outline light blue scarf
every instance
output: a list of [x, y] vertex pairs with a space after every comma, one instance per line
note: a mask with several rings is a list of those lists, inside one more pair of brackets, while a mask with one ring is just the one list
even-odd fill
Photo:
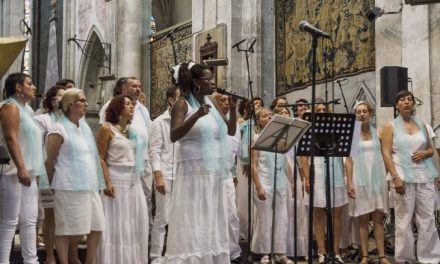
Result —
[[22, 150], [22, 154], [25, 165], [31, 178], [39, 177], [39, 189], [48, 189], [49, 185], [46, 171], [44, 161], [42, 133], [39, 127], [34, 118], [34, 114], [32, 110], [19, 102], [14, 96], [12, 96], [3, 101], [5, 104], [12, 103], [18, 106], [20, 113], [19, 137], [27, 141], [27, 144], [29, 148], [28, 150]]
[[240, 158], [241, 164], [244, 165], [248, 165], [250, 161], [249, 156], [249, 128], [250, 122], [252, 122], [252, 126], [254, 126], [254, 122], [249, 120], [247, 120], [242, 124], [240, 126], [240, 130], [242, 135], [241, 140], [240, 149], [241, 147], [240, 154], [241, 152]]
[[268, 162], [268, 169], [269, 175], [270, 180], [271, 194], [273, 194], [273, 189], [275, 178], [275, 155], [277, 155], [277, 179], [276, 186], [277, 192], [281, 192], [285, 191], [287, 187], [286, 166], [286, 155], [284, 154], [278, 154], [271, 152], [263, 152], [263, 156], [264, 155]]
[[[210, 105], [211, 107], [208, 115], [202, 117], [197, 121], [201, 128], [202, 137], [201, 135], [202, 144], [203, 162], [204, 168], [216, 174], [222, 175], [221, 177], [225, 178], [229, 177], [228, 171], [232, 166], [233, 162], [230, 148], [230, 144], [228, 144], [228, 131], [227, 126], [222, 116], [213, 103], [206, 95], [204, 98], [204, 103]], [[188, 97], [188, 102], [191, 107], [197, 109], [201, 106], [192, 93], [190, 93]], [[217, 124], [219, 131], [215, 131], [211, 123], [211, 119], [207, 116], [209, 115], [214, 118]], [[219, 135], [218, 140], [213, 136]]]
[[[394, 126], [394, 145], [397, 149], [397, 153], [402, 169], [404, 175], [401, 176], [403, 181], [408, 182], [414, 182], [415, 177], [414, 175], [414, 171], [412, 167], [413, 162], [411, 158], [412, 154], [409, 150], [410, 148], [410, 141], [409, 136], [404, 126], [403, 121], [401, 115], [398, 115], [394, 121], [393, 120]], [[434, 179], [438, 174], [433, 163], [432, 157], [428, 157], [419, 162], [419, 164], [423, 164], [427, 170], [428, 175], [430, 179]], [[423, 135], [425, 142], [423, 146], [425, 150], [428, 145], [429, 139], [425, 125], [417, 116], [413, 115], [411, 118], [416, 124]]]
[[144, 138], [139, 136], [138, 135], [134, 129], [130, 128], [128, 130], [128, 138], [135, 143], [135, 164], [136, 174], [140, 177], [144, 176], [145, 175], [144, 168], [145, 170], [144, 161], [144, 155], [145, 147], [147, 146], [146, 142]]
[[[143, 118], [147, 128], [147, 132], [151, 124], [151, 121], [150, 116], [148, 112], [145, 107], [141, 104], [141, 106], [139, 108], [142, 118]], [[145, 141], [144, 139], [146, 145], [148, 145], [148, 136]], [[140, 104], [139, 101], [138, 103]]]
[[[74, 191], [88, 191], [92, 190], [96, 191], [103, 190], [105, 186], [102, 169], [96, 144], [94, 136], [90, 128], [84, 118], [79, 119], [79, 128], [83, 137], [87, 144], [87, 146], [91, 148], [92, 156], [96, 165], [96, 172], [84, 171], [84, 166], [81, 162], [81, 160], [77, 158], [82, 156], [81, 150], [77, 143], [81, 141], [77, 132], [74, 128], [75, 125], [65, 116], [63, 115], [59, 121], [63, 126], [68, 136], [71, 143], [69, 147], [71, 152], [70, 154], [71, 160], [70, 162], [71, 166], [71, 171], [74, 176]], [[92, 188], [93, 179], [88, 178], [89, 175], [96, 176], [97, 178], [97, 184], [96, 188]]]
[[[371, 184], [371, 189], [374, 193], [382, 192], [383, 188], [383, 184], [385, 176], [385, 169], [382, 157], [381, 148], [381, 144], [379, 139], [377, 135], [377, 131], [375, 127], [370, 124], [370, 133], [372, 138], [373, 152], [373, 159], [371, 164], [367, 164], [365, 156], [366, 149], [364, 144], [359, 144], [363, 141], [360, 139], [356, 156], [354, 162], [354, 168], [356, 172], [357, 179], [357, 186], [366, 186]], [[370, 178], [367, 174], [367, 166], [371, 167], [371, 183], [370, 182]]]

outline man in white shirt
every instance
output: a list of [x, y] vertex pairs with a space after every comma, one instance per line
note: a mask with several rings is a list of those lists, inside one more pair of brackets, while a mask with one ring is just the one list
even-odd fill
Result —
[[[122, 89], [122, 94], [126, 95], [130, 95], [136, 100], [134, 106], [135, 110], [134, 111], [133, 119], [131, 123], [130, 127], [134, 129], [138, 135], [143, 137], [148, 146], [149, 136], [149, 128], [151, 124], [151, 121], [149, 113], [146, 107], [139, 102], [139, 98], [141, 91], [141, 84], [139, 79], [135, 77], [130, 77], [126, 78], [120, 78], [117, 83], [115, 90], [120, 86]], [[151, 220], [152, 200], [151, 202], [152, 192], [152, 177], [151, 168], [148, 151], [148, 147], [146, 147], [144, 155], [145, 175], [141, 179], [143, 188], [147, 201], [149, 213], [149, 217]], [[105, 121], [105, 112], [108, 106], [107, 102], [100, 111], [100, 124], [103, 124]]]
[[171, 87], [166, 90], [166, 95], [168, 107], [166, 111], [152, 122], [150, 132], [149, 153], [154, 179], [154, 184], [156, 191], [155, 199], [156, 203], [156, 209], [151, 234], [151, 240], [150, 259], [152, 264], [161, 263], [162, 253], [164, 245], [164, 240], [166, 231], [165, 228], [168, 223], [168, 218], [170, 203], [174, 172], [174, 156], [175, 150], [174, 145], [170, 139], [170, 120], [171, 122], [170, 110], [180, 93], [176, 87]]
[[[224, 180], [225, 188], [225, 200], [227, 201], [228, 219], [229, 246], [230, 254], [231, 264], [238, 263], [242, 263], [241, 254], [241, 249], [238, 242], [239, 240], [239, 219], [237, 214], [236, 203], [236, 194], [234, 180], [236, 180], [236, 175], [231, 173], [236, 171], [234, 164], [233, 168], [229, 168], [230, 170], [230, 177]], [[222, 113], [226, 116], [230, 112], [229, 99], [228, 95], [224, 95], [217, 93], [213, 94], [213, 98], [218, 109]], [[239, 136], [229, 136], [229, 142], [234, 162], [238, 152], [239, 140]], [[238, 124], [237, 126], [237, 133], [240, 132]]]

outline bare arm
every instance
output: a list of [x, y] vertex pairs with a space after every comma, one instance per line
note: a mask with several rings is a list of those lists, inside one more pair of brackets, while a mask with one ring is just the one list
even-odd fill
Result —
[[110, 179], [107, 165], [106, 160], [108, 150], [110, 142], [114, 135], [113, 134], [109, 125], [108, 124], [104, 124], [99, 128], [96, 139], [97, 143], [97, 146], [98, 150], [104, 178], [106, 185], [106, 189], [104, 190], [104, 194], [113, 198], [115, 198], [115, 195], [113, 187]]
[[303, 169], [301, 169], [304, 179], [304, 188], [307, 193], [309, 193], [310, 192], [310, 188], [309, 173], [310, 172], [309, 167], [310, 167], [309, 162], [309, 157], [307, 156], [301, 156], [300, 158], [301, 168]]
[[54, 168], [55, 162], [58, 156], [60, 148], [63, 143], [63, 137], [59, 134], [58, 134], [52, 133], [54, 134], [49, 134], [48, 139], [47, 137], [46, 152], [47, 156], [46, 157], [45, 165], [48, 177], [50, 183], [52, 183], [54, 172]]
[[393, 127], [391, 123], [384, 124], [384, 126], [381, 137], [382, 137], [381, 147], [383, 159], [387, 170], [390, 174], [392, 178], [392, 182], [397, 193], [404, 195], [405, 193], [405, 189], [404, 184], [398, 174], [394, 163], [392, 159], [393, 137]]
[[18, 106], [14, 104], [7, 104], [2, 107], [1, 112], [1, 120], [2, 124], [3, 132], [8, 150], [13, 161], [17, 168], [17, 175], [20, 183], [26, 186], [31, 186], [31, 180], [25, 165], [20, 146], [18, 142], [18, 138], [20, 118], [20, 114]]
[[171, 113], [170, 137], [170, 139], [173, 143], [185, 136], [194, 125], [198, 119], [205, 115], [209, 113], [210, 105], [201, 105], [197, 112], [192, 115], [185, 121], [185, 116], [188, 110], [187, 104], [184, 99], [178, 99], [172, 108]]
[[345, 163], [345, 167], [347, 175], [347, 188], [348, 194], [353, 200], [355, 197], [355, 193], [353, 185], [353, 160], [351, 157], [347, 157]]
[[257, 167], [257, 157], [258, 153], [256, 150], [252, 150], [251, 153], [251, 161], [252, 159], [251, 168], [251, 176], [253, 181], [256, 188], [258, 198], [261, 200], [266, 200], [267, 196], [265, 191], [261, 184], [258, 174]]
[[230, 136], [234, 136], [236, 132], [237, 120], [236, 112], [237, 112], [236, 108], [237, 104], [237, 100], [231, 97], [229, 97], [230, 112], [229, 119], [226, 123], [228, 128], [228, 133]]

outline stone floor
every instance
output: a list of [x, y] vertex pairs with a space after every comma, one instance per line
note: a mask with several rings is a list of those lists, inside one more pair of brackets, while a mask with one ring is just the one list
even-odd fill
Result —
[[[23, 264], [22, 260], [19, 246], [20, 242], [18, 236], [16, 238], [14, 250], [11, 256], [11, 264]], [[379, 259], [375, 251], [375, 243], [372, 239], [369, 244], [370, 254], [371, 263], [379, 263]], [[345, 259], [346, 263], [358, 263], [356, 256], [357, 252], [356, 247], [350, 250], [351, 257]], [[86, 253], [86, 246], [80, 244], [78, 248], [79, 250], [79, 256], [81, 261], [84, 262], [85, 257]], [[44, 263], [45, 257], [45, 252], [43, 247], [38, 247], [38, 255], [40, 263]], [[247, 246], [246, 242], [240, 243], [243, 251], [243, 256], [247, 256]], [[253, 263], [255, 264], [259, 263], [259, 258], [262, 256], [254, 255], [253, 258]], [[386, 254], [387, 258], [391, 263], [395, 263], [394, 258], [393, 260], [392, 254]], [[308, 261], [300, 260], [296, 263], [308, 263]], [[317, 258], [313, 258], [313, 263], [318, 263]], [[242, 263], [247, 263], [246, 261]]]

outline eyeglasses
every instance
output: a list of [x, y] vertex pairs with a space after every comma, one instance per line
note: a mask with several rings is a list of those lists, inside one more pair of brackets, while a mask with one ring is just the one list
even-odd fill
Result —
[[78, 101], [85, 104], [86, 102], [87, 104], [87, 99], [83, 98], [81, 99], [77, 99], [73, 101], [76, 102]]
[[214, 80], [215, 76], [213, 75], [206, 77], [201, 77], [200, 80], [204, 80], [209, 81]]

